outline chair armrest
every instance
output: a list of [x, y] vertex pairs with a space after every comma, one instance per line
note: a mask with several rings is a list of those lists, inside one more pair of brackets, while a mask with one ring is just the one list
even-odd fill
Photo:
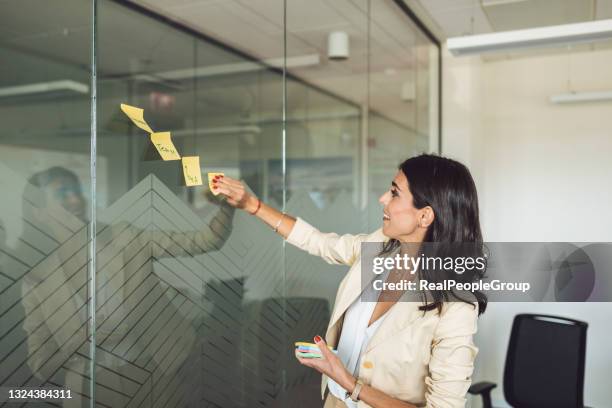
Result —
[[481, 382], [474, 384], [468, 389], [468, 393], [475, 395], [481, 395], [482, 399], [482, 403], [483, 408], [492, 408], [491, 395], [490, 397], [491, 390], [497, 386], [497, 384], [490, 382]]
[[490, 382], [479, 382], [474, 384], [468, 389], [468, 393], [475, 395], [482, 394], [486, 392], [490, 392], [491, 390], [497, 386], [497, 384]]

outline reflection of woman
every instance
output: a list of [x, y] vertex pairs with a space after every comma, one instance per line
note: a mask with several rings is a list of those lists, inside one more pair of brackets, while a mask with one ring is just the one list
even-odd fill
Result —
[[[385, 248], [398, 247], [400, 242], [469, 242], [482, 243], [475, 185], [467, 168], [456, 161], [432, 155], [422, 155], [407, 160], [401, 164], [389, 190], [379, 200], [383, 206], [383, 227], [370, 234], [342, 235], [321, 232], [300, 218], [293, 218], [270, 207], [246, 192], [241, 182], [227, 177], [217, 177], [215, 190], [226, 196], [228, 203], [256, 215], [292, 244], [314, 255], [320, 256], [329, 263], [351, 265], [350, 270], [339, 286], [333, 312], [324, 340], [318, 335], [314, 339], [324, 355], [322, 359], [298, 359], [302, 363], [323, 373], [322, 394], [328, 386], [330, 392], [325, 400], [325, 408], [338, 407], [464, 407], [473, 369], [473, 364], [477, 351], [473, 341], [478, 315], [486, 308], [486, 299], [480, 295], [478, 302], [446, 301], [448, 293], [437, 293], [432, 302], [397, 302], [397, 297], [381, 301], [387, 294], [383, 292], [376, 303], [361, 302], [360, 243], [366, 241], [385, 242]], [[326, 343], [338, 349], [338, 356], [327, 350]]]
[[[105, 392], [100, 393], [96, 401], [111, 406], [123, 405], [127, 395], [139, 398], [151, 387], [156, 387], [156, 395], [161, 404], [168, 398], [181, 392], [195, 405], [199, 404], [186, 389], [181, 389], [174, 385], [180, 368], [191, 363], [190, 354], [198, 351], [197, 335], [193, 319], [197, 308], [187, 292], [174, 288], [162, 279], [153, 268], [152, 260], [167, 257], [190, 256], [220, 249], [229, 237], [234, 209], [226, 206], [215, 214], [208, 225], [200, 230], [180, 231], [159, 227], [141, 228], [147, 213], [148, 200], [125, 211], [121, 218], [104, 225], [98, 219], [96, 242], [96, 362], [99, 370], [97, 383], [104, 384]], [[88, 303], [88, 267], [91, 257], [88, 251], [87, 202], [76, 173], [61, 167], [54, 167], [33, 175], [24, 188], [23, 205], [24, 233], [20, 241], [22, 246], [14, 252], [25, 255], [23, 260], [33, 266], [24, 272], [22, 280], [23, 328], [27, 334], [27, 362], [38, 383], [46, 381], [70, 388], [74, 398], [62, 401], [64, 406], [90, 406], [85, 397], [89, 378], [84, 376], [89, 366]], [[137, 380], [151, 374], [151, 382], [141, 386]]]

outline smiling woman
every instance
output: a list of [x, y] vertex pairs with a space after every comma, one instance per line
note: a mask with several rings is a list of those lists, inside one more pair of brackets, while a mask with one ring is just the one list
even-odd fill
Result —
[[[437, 256], [425, 257], [428, 261], [434, 259], [445, 259], [444, 248], [455, 243], [469, 243], [462, 254], [475, 260], [485, 258], [482, 234], [480, 226], [478, 196], [474, 181], [467, 167], [457, 161], [432, 155], [422, 155], [407, 160], [402, 163], [389, 192], [381, 197], [381, 202], [385, 207], [385, 213], [397, 214], [398, 218], [383, 224], [383, 234], [392, 238], [383, 247], [380, 255], [390, 254], [399, 248], [402, 243], [435, 243], [438, 248]], [[449, 270], [449, 274], [438, 275], [435, 268], [420, 268], [418, 278], [432, 282], [437, 282], [449, 276], [456, 268]], [[428, 304], [424, 296], [425, 309], [437, 308], [440, 313], [442, 302], [451, 294], [446, 291], [431, 291], [432, 302]], [[474, 293], [479, 304], [480, 313], [484, 312], [487, 303], [485, 295], [478, 291]], [[477, 280], [484, 276], [486, 265], [479, 269], [475, 269], [470, 279]], [[426, 255], [430, 255], [433, 246], [424, 246]], [[403, 192], [399, 186], [404, 186]]]
[[[360, 249], [363, 242], [384, 242], [383, 252], [393, 251], [402, 243], [447, 242], [468, 242], [482, 244], [475, 185], [467, 168], [458, 162], [442, 157], [424, 154], [404, 161], [392, 182], [392, 187], [380, 197], [384, 215], [383, 226], [370, 234], [342, 235], [321, 232], [299, 217], [295, 218], [270, 207], [248, 192], [240, 181], [227, 177], [216, 179], [214, 188], [226, 197], [229, 204], [249, 211], [271, 226], [290, 243], [333, 264], [346, 264], [350, 269], [337, 291], [336, 300], [324, 339], [317, 335], [314, 340], [323, 355], [321, 359], [304, 358], [295, 352], [300, 364], [316, 369], [323, 374], [322, 394], [329, 388], [325, 407], [412, 407], [424, 405], [428, 407], [462, 407], [470, 384], [477, 349], [473, 342], [477, 318], [486, 308], [487, 298], [478, 292], [475, 302], [449, 296], [450, 292], [437, 289], [423, 291], [423, 302], [388, 301], [387, 290], [381, 293], [378, 302], [361, 302]], [[328, 350], [328, 345], [337, 348], [337, 355]], [[426, 278], [427, 274], [419, 269], [419, 278]]]

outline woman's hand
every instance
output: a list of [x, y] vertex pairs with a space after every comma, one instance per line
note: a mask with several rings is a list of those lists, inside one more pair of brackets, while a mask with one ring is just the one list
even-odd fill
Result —
[[322, 354], [322, 358], [304, 358], [298, 357], [296, 348], [296, 357], [301, 364], [313, 368], [326, 375], [347, 391], [351, 393], [356, 383], [356, 379], [352, 376], [344, 366], [341, 360], [334, 353], [329, 350], [325, 341], [320, 336], [316, 336], [314, 339]]
[[218, 192], [225, 196], [227, 200], [227, 203], [234, 207], [246, 210], [253, 213], [257, 207], [258, 203], [258, 199], [247, 191], [241, 181], [232, 178], [228, 176], [218, 175], [213, 179], [213, 191]]

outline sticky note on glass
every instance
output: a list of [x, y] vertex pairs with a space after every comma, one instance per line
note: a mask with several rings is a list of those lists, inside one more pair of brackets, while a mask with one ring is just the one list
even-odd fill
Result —
[[140, 108], [132, 106], [125, 104], [121, 104], [121, 109], [132, 121], [135, 125], [144, 130], [150, 133], [153, 133], [153, 130], [149, 126], [144, 119], [144, 110]]
[[224, 174], [225, 173], [215, 172], [211, 172], [209, 173], [208, 174], [208, 182], [210, 191], [215, 195], [218, 195], [219, 193], [220, 192], [213, 188], [213, 181], [215, 177], [215, 176], [219, 175], [223, 176]]
[[187, 186], [191, 186], [202, 185], [201, 169], [200, 168], [199, 156], [189, 156], [185, 157], [182, 157], [182, 163], [185, 182]]
[[158, 133], [152, 133], [150, 136], [151, 141], [160, 155], [164, 161], [175, 160], [180, 160], [181, 158], [172, 142], [170, 132], [160, 132]]

